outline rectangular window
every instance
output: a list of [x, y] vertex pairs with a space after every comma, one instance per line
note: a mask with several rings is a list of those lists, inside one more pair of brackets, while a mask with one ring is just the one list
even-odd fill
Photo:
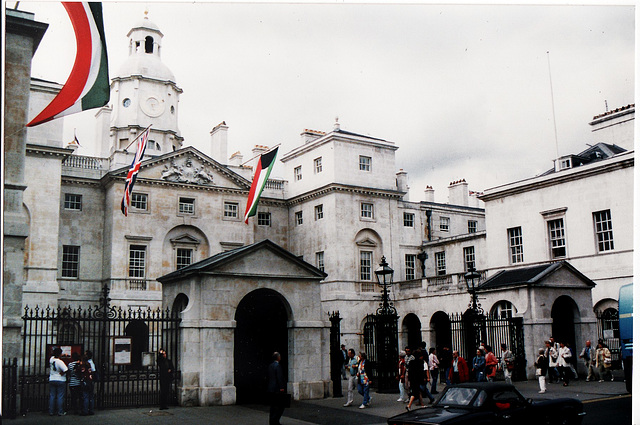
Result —
[[323, 218], [323, 204], [321, 204], [314, 207], [315, 216], [315, 220], [319, 220]]
[[324, 272], [325, 271], [324, 258], [324, 252], [322, 251], [316, 253], [316, 267], [320, 270]]
[[612, 226], [611, 215], [610, 210], [604, 210], [602, 211], [594, 212], [593, 216], [598, 252], [602, 252], [609, 251], [614, 249], [614, 244]]
[[474, 270], [476, 269], [475, 256], [475, 248], [476, 247], [473, 246], [469, 247], [464, 247], [463, 249], [463, 253], [465, 265], [465, 272], [468, 272], [473, 269]]
[[322, 172], [322, 157], [320, 157], [315, 159], [314, 160], [314, 170], [316, 174], [317, 174]]
[[415, 216], [413, 213], [409, 213], [405, 212], [404, 211], [403, 218], [404, 227], [414, 227], [414, 220]]
[[267, 212], [258, 212], [258, 225], [261, 226], [271, 226], [271, 213]]
[[302, 167], [300, 166], [294, 168], [294, 180], [297, 181], [301, 180], [302, 178]]
[[509, 246], [510, 256], [510, 263], [515, 264], [524, 262], [523, 255], [523, 240], [521, 227], [516, 227], [507, 229], [508, 235]]
[[414, 254], [406, 254], [405, 257], [405, 280], [411, 280], [415, 279], [415, 273], [416, 255]]
[[299, 212], [295, 212], [295, 221], [296, 225], [302, 225], [303, 223], [303, 215], [302, 211], [297, 211]]
[[136, 210], [146, 211], [147, 209], [147, 194], [133, 192], [131, 196], [131, 205], [132, 209], [138, 209]]
[[373, 214], [373, 204], [369, 203], [361, 203], [361, 218], [369, 219], [373, 219], [374, 215]]
[[177, 248], [176, 266], [177, 270], [181, 269], [188, 266], [192, 263], [193, 257], [193, 249], [183, 248]]
[[72, 210], [81, 211], [82, 209], [82, 195], [76, 194], [70, 194], [66, 193], [65, 195], [64, 204], [64, 208], [67, 210]]
[[145, 278], [146, 262], [146, 246], [140, 245], [131, 245], [129, 248], [129, 271], [128, 276], [131, 278]]
[[361, 155], [360, 157], [359, 155], [359, 170], [362, 171], [371, 171], [371, 157]]
[[178, 210], [180, 214], [188, 214], [193, 215], [195, 212], [195, 199], [191, 198], [181, 197], [179, 199], [179, 208]]
[[238, 203], [230, 202], [224, 202], [224, 218], [238, 218], [238, 213], [239, 205]]
[[372, 259], [373, 253], [369, 251], [360, 251], [360, 281], [372, 281]]
[[445, 252], [444, 251], [440, 252], [435, 252], [436, 273], [439, 277], [440, 276], [446, 275], [446, 265]]
[[468, 220], [468, 233], [476, 233], [477, 231], [477, 221], [473, 220]]
[[551, 256], [553, 258], [561, 258], [566, 256], [566, 245], [565, 240], [564, 221], [562, 217], [558, 219], [550, 220], [547, 223], [548, 227]]
[[62, 277], [75, 278], [79, 278], [79, 255], [80, 247], [71, 245], [63, 245], [62, 266]]
[[448, 217], [440, 217], [440, 231], [447, 232], [449, 232], [450, 224], [450, 218]]

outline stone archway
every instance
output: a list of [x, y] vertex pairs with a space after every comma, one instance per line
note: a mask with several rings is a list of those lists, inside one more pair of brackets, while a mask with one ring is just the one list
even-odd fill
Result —
[[410, 347], [413, 351], [414, 350], [419, 347], [422, 340], [421, 325], [420, 319], [414, 313], [410, 313], [405, 316], [402, 322], [402, 329], [405, 335], [405, 345]]
[[563, 342], [576, 349], [576, 325], [580, 317], [577, 305], [571, 297], [566, 295], [562, 295], [555, 300], [551, 310], [552, 326], [552, 335], [556, 342]]
[[[435, 335], [435, 338], [432, 339], [432, 346], [438, 347], [440, 349], [445, 346], [451, 348], [452, 346], [452, 336], [451, 323], [450, 319], [448, 315], [442, 311], [438, 311], [432, 315], [431, 322], [430, 321], [431, 328]], [[433, 344], [435, 341], [435, 345]]]
[[277, 292], [271, 289], [261, 288], [248, 293], [240, 302], [235, 313], [236, 327], [234, 333], [234, 381], [236, 389], [236, 404], [267, 400], [266, 371], [274, 351], [281, 352], [282, 358], [281, 363], [287, 380], [288, 362], [288, 334], [287, 323], [289, 316], [286, 300]]

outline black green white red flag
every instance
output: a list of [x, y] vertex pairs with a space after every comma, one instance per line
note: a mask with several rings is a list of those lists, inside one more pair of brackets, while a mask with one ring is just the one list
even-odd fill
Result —
[[263, 191], [274, 164], [278, 149], [278, 146], [276, 148], [261, 155], [256, 167], [256, 170], [249, 194], [244, 220], [248, 225], [248, 219], [256, 214], [259, 199]]
[[110, 94], [106, 45], [102, 12], [102, 4], [98, 2], [62, 2], [72, 22], [76, 39], [76, 58], [70, 74], [65, 84], [57, 95], [26, 127], [32, 127], [49, 121], [56, 118], [94, 108], [102, 107], [108, 103]]

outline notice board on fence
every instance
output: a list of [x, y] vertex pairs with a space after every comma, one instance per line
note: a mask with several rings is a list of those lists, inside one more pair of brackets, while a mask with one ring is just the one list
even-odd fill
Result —
[[132, 344], [132, 337], [112, 337], [112, 347], [113, 359], [112, 363], [115, 365], [131, 365], [132, 354], [131, 350]]

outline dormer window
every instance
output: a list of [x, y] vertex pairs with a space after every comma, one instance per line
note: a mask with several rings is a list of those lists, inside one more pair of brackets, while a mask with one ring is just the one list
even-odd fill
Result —
[[571, 160], [569, 159], [562, 159], [560, 162], [560, 170], [572, 168], [571, 167]]
[[145, 53], [149, 54], [153, 53], [153, 48], [154, 42], [153, 37], [149, 36], [148, 36], [146, 37], [145, 38]]

